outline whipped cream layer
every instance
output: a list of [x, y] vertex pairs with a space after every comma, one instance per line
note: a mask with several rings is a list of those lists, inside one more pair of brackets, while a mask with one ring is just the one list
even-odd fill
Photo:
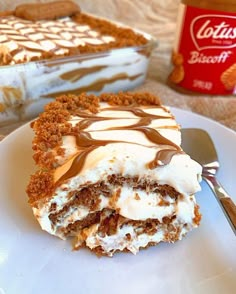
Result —
[[[116, 234], [109, 236], [101, 236], [98, 231], [98, 225], [93, 225], [91, 228], [83, 230], [82, 236], [78, 233], [77, 240], [75, 243], [75, 248], [79, 248], [82, 244], [81, 241], [85, 239], [86, 246], [92, 250], [98, 247], [101, 247], [106, 255], [112, 257], [115, 252], [118, 251], [128, 250], [134, 254], [137, 254], [140, 248], [144, 248], [150, 244], [153, 243], [157, 244], [163, 241], [166, 241], [166, 234], [168, 233], [168, 229], [164, 227], [160, 227], [157, 232], [153, 234], [139, 233], [137, 229], [133, 226], [129, 225], [123, 227], [119, 229]], [[179, 229], [179, 239], [180, 241], [190, 229], [185, 226], [177, 221], [173, 221], [172, 225]], [[127, 239], [127, 235], [129, 236]]]
[[[64, 230], [71, 224], [83, 220], [91, 214], [104, 209], [110, 209], [116, 211], [125, 218], [132, 220], [138, 220], [155, 219], [162, 222], [164, 217], [176, 217], [176, 222], [182, 226], [188, 224], [188, 230], [194, 227], [195, 207], [196, 205], [194, 195], [200, 188], [199, 182], [201, 178], [201, 166], [182, 151], [180, 147], [181, 139], [179, 127], [166, 106], [146, 106], [140, 107], [110, 106], [105, 103], [101, 103], [98, 113], [92, 114], [85, 111], [78, 111], [78, 115], [72, 115], [68, 121], [72, 126], [78, 128], [78, 134], [63, 136], [61, 147], [64, 151], [62, 155], [57, 155], [57, 161], [59, 165], [54, 172], [54, 181], [56, 188], [52, 197], [45, 203], [36, 205], [33, 210], [43, 229], [64, 239]], [[63, 215], [58, 217], [56, 223], [52, 224], [50, 217], [52, 206], [56, 207], [52, 213], [59, 214], [73, 198], [73, 193], [79, 193], [85, 186], [101, 183], [106, 183], [106, 191], [110, 191], [109, 198], [103, 190], [97, 195], [99, 204], [93, 209], [84, 205], [71, 205]], [[175, 190], [179, 195], [176, 199], [169, 194], [165, 195], [165, 202], [163, 206], [163, 195], [154, 187], [157, 182], [159, 187], [167, 185]], [[112, 183], [108, 180], [114, 176], [122, 177], [122, 183]], [[131, 180], [136, 178], [138, 183], [135, 187]], [[56, 155], [56, 150], [51, 149], [47, 152]], [[146, 189], [138, 188], [144, 184]]]
[[110, 184], [109, 187], [113, 192], [113, 197], [108, 198], [101, 193], [99, 196], [100, 204], [95, 211], [83, 206], [71, 207], [63, 217], [58, 219], [56, 225], [53, 225], [49, 217], [51, 213], [50, 209], [52, 204], [57, 205], [57, 212], [61, 211], [68, 201], [68, 198], [64, 188], [60, 191], [56, 191], [59, 193], [45, 205], [33, 209], [33, 211], [43, 230], [44, 230], [63, 239], [65, 238], [64, 231], [69, 225], [82, 220], [89, 216], [91, 214], [97, 211], [101, 211], [104, 209], [109, 209], [119, 211], [119, 215], [131, 220], [138, 220], [143, 221], [147, 219], [156, 219], [161, 223], [165, 217], [170, 217], [175, 216], [179, 224], [183, 225], [188, 224], [188, 231], [194, 227], [193, 219], [195, 218], [195, 207], [196, 203], [194, 195], [184, 195], [176, 201], [168, 195], [164, 198], [168, 200], [168, 204], [162, 206], [162, 201], [163, 199], [160, 193], [148, 192], [137, 189], [133, 190], [133, 188], [127, 185], [118, 188]]

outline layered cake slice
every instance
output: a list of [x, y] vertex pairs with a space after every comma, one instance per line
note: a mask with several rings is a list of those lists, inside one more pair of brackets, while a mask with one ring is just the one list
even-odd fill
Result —
[[181, 239], [186, 233], [198, 226], [201, 218], [194, 194], [200, 190], [201, 169], [200, 165], [191, 159], [180, 147], [181, 141], [180, 128], [168, 108], [162, 106], [158, 98], [148, 93], [121, 93], [117, 94], [102, 94], [98, 96], [83, 94], [78, 96], [70, 95], [58, 97], [56, 101], [47, 105], [44, 112], [31, 124], [35, 134], [33, 142], [34, 158], [39, 170], [31, 177], [27, 190], [29, 200], [35, 216], [44, 230], [63, 239], [71, 236], [75, 237], [75, 248], [88, 247], [97, 254], [111, 256], [117, 251], [129, 251], [135, 254], [142, 248], [162, 242], [174, 242]]

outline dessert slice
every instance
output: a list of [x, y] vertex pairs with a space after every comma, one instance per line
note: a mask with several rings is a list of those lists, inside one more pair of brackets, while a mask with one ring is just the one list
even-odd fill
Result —
[[194, 193], [200, 190], [199, 182], [201, 173], [201, 166], [191, 159], [180, 147], [181, 139], [180, 128], [170, 111], [162, 105], [157, 97], [148, 93], [121, 93], [117, 94], [103, 94], [98, 97], [93, 95], [82, 94], [78, 96], [71, 95], [58, 97], [56, 101], [47, 105], [44, 112], [32, 124], [35, 134], [33, 142], [34, 158], [39, 170], [31, 177], [27, 190], [29, 200], [35, 216], [44, 230], [63, 239], [72, 236], [76, 237], [75, 248], [86, 246], [99, 255], [105, 255], [112, 256], [115, 251], [130, 251], [135, 254], [142, 248], [162, 242], [173, 242], [179, 240], [191, 229], [198, 226], [201, 218], [198, 206], [195, 201]]

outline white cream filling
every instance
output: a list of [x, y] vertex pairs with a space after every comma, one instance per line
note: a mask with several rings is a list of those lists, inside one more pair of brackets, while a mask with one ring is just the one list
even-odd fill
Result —
[[[147, 168], [147, 164], [155, 158], [157, 152], [162, 149], [162, 146], [150, 148], [145, 146], [125, 143], [115, 143], [100, 147], [90, 152], [86, 158], [85, 162], [82, 169], [78, 175], [68, 180], [65, 186], [75, 191], [78, 187], [87, 183], [95, 183], [101, 180], [106, 180], [107, 176], [113, 174], [120, 174], [120, 175], [133, 177], [138, 175], [141, 178], [145, 178], [151, 181], [156, 182], [162, 185], [167, 184], [169, 185], [182, 194], [193, 194], [200, 190], [200, 187], [198, 179], [200, 177], [202, 168], [198, 163], [194, 161], [186, 154], [180, 154], [173, 156], [169, 164], [163, 166], [159, 166], [154, 169]], [[54, 178], [56, 182], [70, 167], [74, 159], [70, 159], [67, 164], [60, 167], [55, 171]], [[127, 131], [127, 136], [129, 135]]]
[[[85, 167], [79, 175], [70, 179], [60, 187], [56, 189], [55, 193], [48, 203], [39, 209], [34, 208], [34, 213], [38, 219], [43, 229], [53, 234], [56, 234], [56, 228], [52, 228], [52, 224], [48, 217], [49, 215], [49, 209], [52, 203], [57, 203], [57, 211], [60, 211], [68, 201], [68, 192], [76, 190], [81, 186], [87, 183], [95, 183], [103, 180], [106, 182], [108, 176], [114, 174], [120, 174], [127, 176], [134, 177], [138, 175], [142, 178], [152, 182], [156, 182], [162, 185], [166, 184], [172, 186], [177, 191], [183, 194], [183, 200], [180, 200], [177, 206], [177, 214], [179, 214], [183, 221], [190, 222], [193, 217], [194, 213], [192, 205], [193, 199], [189, 197], [201, 189], [198, 180], [201, 173], [201, 166], [190, 158], [189, 156], [184, 154], [174, 156], [169, 164], [165, 166], [158, 167], [154, 170], [146, 169], [146, 163], [153, 159], [156, 151], [154, 148], [153, 152], [147, 152], [144, 146], [138, 146], [134, 149], [131, 143], [120, 147], [118, 143], [111, 146], [106, 146], [95, 150], [90, 154], [91, 158], [85, 163]], [[136, 200], [136, 196], [132, 189], [124, 186], [121, 190], [121, 199], [118, 200], [117, 208], [121, 209], [121, 214], [130, 219], [137, 219], [156, 218], [160, 219], [167, 214], [171, 215], [174, 211], [173, 205], [167, 206], [159, 206], [156, 208], [154, 204], [158, 202], [158, 198], [155, 200], [158, 195], [145, 195], [143, 191], [138, 192], [141, 200]], [[100, 209], [107, 207], [106, 201], [103, 201]], [[115, 160], [119, 153], [119, 160]], [[104, 158], [104, 154], [110, 155]], [[56, 173], [54, 177], [59, 177]], [[123, 149], [122, 153], [118, 152]], [[104, 148], [106, 150], [99, 150]]]
[[[120, 212], [118, 213], [122, 216], [132, 220], [145, 220], [149, 218], [153, 219], [157, 219], [162, 222], [163, 217], [171, 217], [175, 215], [177, 220], [181, 223], [193, 224], [195, 200], [194, 196], [186, 196], [182, 195], [177, 201], [167, 196], [166, 198], [169, 202], [169, 205], [159, 205], [162, 198], [160, 194], [151, 192], [147, 193], [141, 189], [134, 190], [127, 185], [120, 187], [109, 186], [113, 192], [113, 198], [105, 197], [102, 193], [99, 197], [101, 201], [98, 211], [102, 211], [104, 208], [113, 209]], [[63, 216], [62, 220], [57, 222], [56, 226], [53, 226], [49, 218], [50, 212], [50, 207], [53, 202], [57, 205], [56, 212], [60, 211], [66, 203], [64, 203], [66, 194], [65, 192], [55, 196], [44, 206], [37, 208], [33, 208], [33, 211], [43, 230], [45, 230], [54, 235], [58, 235], [59, 237], [64, 238], [63, 233], [59, 230], [62, 228], [66, 228], [69, 224], [85, 218], [90, 213], [96, 212], [90, 210], [86, 207], [80, 206], [75, 208], [71, 207], [67, 213]], [[118, 199], [116, 199], [117, 193], [119, 193]]]
[[142, 190], [133, 191], [132, 187], [125, 186], [121, 188], [120, 196], [117, 203], [117, 207], [119, 210], [119, 214], [127, 218], [134, 220], [145, 220], [149, 218], [153, 219], [157, 219], [162, 222], [163, 217], [170, 217], [176, 214], [178, 219], [180, 217], [182, 222], [186, 223], [191, 222], [194, 217], [194, 200], [188, 196], [184, 196], [176, 202], [170, 198], [171, 201], [169, 205], [159, 206], [160, 199], [160, 195], [157, 193], [147, 193]]
[[[165, 241], [165, 235], [166, 231], [163, 229], [158, 229], [158, 231], [152, 235], [149, 235], [145, 233], [137, 235], [133, 226], [128, 225], [121, 228], [115, 234], [110, 236], [106, 235], [104, 237], [99, 235], [97, 231], [99, 226], [95, 224], [92, 227], [84, 231], [87, 236], [85, 240], [86, 246], [92, 249], [96, 248], [97, 246], [101, 246], [103, 250], [108, 256], [112, 256], [115, 251], [118, 250], [122, 251], [125, 249], [127, 249], [134, 254], [138, 252], [141, 247], [145, 248], [150, 242], [159, 243], [162, 241]], [[183, 239], [181, 238], [192, 228], [187, 228], [176, 222], [172, 222], [180, 230], [179, 235], [179, 240]], [[75, 247], [80, 247], [82, 239], [78, 238], [78, 241]], [[125, 236], [129, 234], [130, 238], [129, 239]]]

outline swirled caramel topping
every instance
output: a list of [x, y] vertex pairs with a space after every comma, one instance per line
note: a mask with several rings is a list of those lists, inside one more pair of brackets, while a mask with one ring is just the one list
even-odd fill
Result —
[[[26, 4], [28, 11], [27, 15], [21, 15], [22, 11], [25, 13], [25, 4], [21, 7], [18, 7], [18, 13], [8, 12], [0, 14], [0, 65], [10, 65], [20, 63], [26, 63], [30, 61], [45, 60], [67, 56], [75, 56], [86, 53], [106, 52], [112, 49], [144, 45], [149, 42], [145, 37], [129, 28], [122, 27], [106, 20], [97, 18], [81, 12], [73, 14], [77, 10], [73, 7], [69, 14], [60, 9], [60, 13], [58, 17], [56, 13], [54, 18], [50, 18], [45, 15], [36, 18], [32, 17], [33, 10]], [[75, 77], [75, 73], [71, 73], [64, 75], [60, 78], [68, 80]], [[69, 1], [58, 1], [60, 6], [67, 5]], [[52, 14], [51, 9], [45, 4], [49, 14]], [[34, 5], [34, 12], [37, 11], [37, 6]], [[83, 73], [79, 72], [78, 78]], [[85, 58], [96, 58], [96, 56]], [[64, 14], [69, 16], [62, 17]]]
[[[114, 41], [114, 37], [107, 35], [103, 35], [96, 31], [86, 24], [83, 25], [75, 22], [69, 17], [62, 18], [54, 20], [42, 20], [33, 22], [10, 15], [11, 16], [0, 17], [0, 53], [4, 51], [9, 57], [5, 63], [10, 64], [21, 63], [53, 56], [63, 56], [70, 55], [72, 50], [76, 51], [81, 46], [91, 45], [92, 46], [98, 46], [109, 43]], [[2, 60], [0, 63], [5, 64]]]
[[156, 156], [152, 161], [147, 164], [147, 168], [153, 169], [161, 165], [165, 165], [169, 163], [172, 157], [176, 154], [182, 153], [182, 149], [175, 143], [161, 134], [160, 130], [167, 129], [177, 130], [177, 126], [172, 115], [167, 113], [165, 108], [161, 106], [157, 107], [137, 107], [123, 106], [107, 107], [106, 106], [100, 108], [99, 112], [95, 114], [88, 113], [85, 111], [79, 111], [72, 119], [73, 125], [76, 125], [77, 129], [77, 134], [71, 134], [75, 136], [78, 153], [75, 157], [72, 164], [68, 170], [58, 181], [61, 182], [73, 177], [80, 173], [84, 166], [85, 161], [88, 155], [94, 150], [99, 147], [117, 143], [130, 144], [137, 145], [141, 145], [150, 148], [157, 148]]

